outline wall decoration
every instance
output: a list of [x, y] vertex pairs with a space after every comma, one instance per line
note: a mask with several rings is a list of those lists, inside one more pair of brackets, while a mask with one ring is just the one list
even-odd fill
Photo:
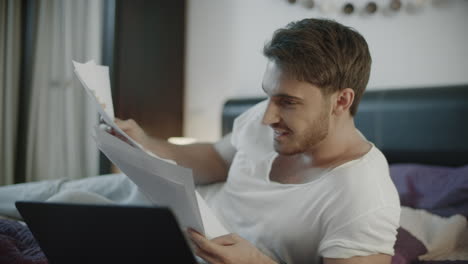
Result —
[[377, 4], [375, 3], [377, 2], [370, 1], [372, 2], [368, 2], [365, 7], [366, 13], [371, 14], [373, 14], [377, 12], [378, 8]]
[[390, 10], [395, 11], [399, 11], [401, 9], [402, 5], [401, 1], [399, 0], [391, 0], [389, 6]]
[[354, 11], [354, 5], [351, 3], [346, 3], [343, 7], [343, 13], [349, 15], [353, 13]]
[[[403, 11], [404, 10], [410, 13], [414, 13], [422, 11], [424, 6], [430, 0], [382, 0], [378, 1], [358, 0], [351, 1], [345, 0], [286, 0], [289, 4], [315, 10], [317, 10], [324, 15], [329, 14], [337, 14], [341, 13], [345, 15], [354, 15], [358, 14], [363, 15], [389, 14]], [[443, 1], [445, 0], [438, 0]]]

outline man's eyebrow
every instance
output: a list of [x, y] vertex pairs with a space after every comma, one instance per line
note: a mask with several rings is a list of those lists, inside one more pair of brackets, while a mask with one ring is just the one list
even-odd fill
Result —
[[[297, 97], [287, 94], [283, 93], [279, 93], [277, 94], [269, 95], [271, 97], [279, 97], [291, 99], [301, 101], [304, 99]], [[262, 83], [262, 90], [268, 95], [268, 94], [265, 88]]]
[[278, 97], [290, 99], [300, 101], [304, 100], [303, 99], [298, 97], [282, 93], [278, 93], [280, 94], [275, 94], [271, 96], [274, 97]]

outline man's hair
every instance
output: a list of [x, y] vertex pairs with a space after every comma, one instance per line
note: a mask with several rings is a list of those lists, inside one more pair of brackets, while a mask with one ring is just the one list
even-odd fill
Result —
[[357, 31], [331, 20], [319, 19], [305, 19], [300, 21], [289, 23], [286, 27], [275, 31], [271, 41], [265, 45], [263, 52], [266, 57], [276, 62], [279, 67], [293, 78], [311, 83], [321, 89], [323, 95], [327, 95], [346, 88], [354, 89], [355, 95], [354, 101], [350, 109], [351, 115], [355, 115], [361, 97], [369, 80], [371, 65], [371, 58], [366, 41]]

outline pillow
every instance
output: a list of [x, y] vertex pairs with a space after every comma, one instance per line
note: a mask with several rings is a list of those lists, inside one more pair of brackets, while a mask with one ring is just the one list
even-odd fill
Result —
[[431, 166], [412, 164], [396, 164], [390, 166], [390, 174], [400, 195], [401, 205], [419, 209], [424, 209], [434, 214], [447, 217], [458, 214], [468, 217], [468, 166], [459, 167], [455, 168], [451, 167]]
[[48, 262], [45, 256], [29, 230], [27, 226], [23, 225], [18, 222], [4, 219], [0, 219], [0, 264], [14, 263], [17, 264], [47, 264]]
[[401, 226], [398, 230], [397, 241], [395, 245], [395, 255], [392, 260], [392, 264], [397, 264], [416, 263], [412, 261], [438, 261], [436, 263], [453, 263], [447, 261], [468, 261], [468, 231], [466, 218], [460, 215], [456, 215], [449, 217], [442, 217], [420, 209], [414, 209], [407, 207], [402, 207], [400, 225]]
[[400, 227], [397, 231], [397, 237], [396, 242], [394, 248], [395, 252], [392, 258], [392, 264], [409, 264], [418, 259], [418, 257], [427, 253], [427, 250], [423, 243], [405, 229]]
[[460, 215], [454, 215], [450, 217], [443, 217], [433, 214], [421, 209], [415, 209], [402, 206], [400, 221], [400, 226], [422, 243], [427, 250], [425, 254], [418, 256], [418, 259], [431, 261], [434, 260], [468, 260], [468, 245], [464, 239], [467, 233], [467, 222], [466, 218]]
[[[468, 166], [458, 167], [456, 168], [452, 167], [432, 166], [416, 164], [394, 164], [390, 166], [390, 174], [400, 195], [401, 205], [418, 209], [424, 209], [432, 214], [445, 217], [449, 217], [458, 214], [468, 217]], [[415, 263], [434, 264], [449, 263], [453, 264], [462, 263], [468, 263], [465, 261], [447, 261], [438, 260], [419, 262], [417, 257], [430, 253], [422, 239], [414, 235], [416, 232], [402, 222], [403, 225], [398, 229], [397, 240], [395, 244], [395, 254], [392, 259], [392, 264], [404, 264]]]

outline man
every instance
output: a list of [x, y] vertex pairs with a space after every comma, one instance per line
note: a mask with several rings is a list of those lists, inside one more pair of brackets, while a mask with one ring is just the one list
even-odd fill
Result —
[[359, 33], [334, 21], [315, 19], [303, 19], [277, 31], [263, 50], [268, 61], [262, 87], [269, 99], [249, 110], [236, 119], [232, 133], [214, 144], [196, 144], [185, 146], [177, 146], [150, 137], [132, 120], [117, 120], [117, 124], [135, 140], [162, 157], [174, 160], [179, 164], [193, 169], [195, 180], [198, 184], [226, 182], [210, 204], [218, 216], [236, 233], [209, 240], [194, 231], [189, 231], [190, 236], [197, 246], [197, 255], [211, 263], [318, 263], [322, 257], [325, 264], [346, 264], [357, 263], [390, 264], [399, 220], [400, 209], [397, 192], [389, 177], [388, 164], [380, 151], [363, 137], [355, 127], [353, 119], [370, 75], [371, 60], [366, 41]]

